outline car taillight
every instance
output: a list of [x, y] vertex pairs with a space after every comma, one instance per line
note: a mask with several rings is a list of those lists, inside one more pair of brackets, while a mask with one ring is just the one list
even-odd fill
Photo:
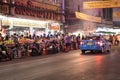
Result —
[[98, 41], [94, 43], [97, 45], [103, 46], [101, 45], [103, 45], [102, 41]]
[[98, 41], [96, 42], [94, 43], [96, 44], [100, 44], [100, 42]]
[[81, 41], [80, 44], [83, 45], [84, 43], [85, 42]]

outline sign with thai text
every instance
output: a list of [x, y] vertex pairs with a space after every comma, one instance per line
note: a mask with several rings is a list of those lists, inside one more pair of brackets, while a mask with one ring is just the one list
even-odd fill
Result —
[[120, 0], [110, 0], [108, 1], [93, 1], [83, 2], [83, 8], [86, 9], [100, 8], [109, 8], [120, 7]]
[[99, 17], [92, 16], [78, 12], [75, 12], [76, 18], [89, 21], [96, 22], [101, 22], [101, 18]]

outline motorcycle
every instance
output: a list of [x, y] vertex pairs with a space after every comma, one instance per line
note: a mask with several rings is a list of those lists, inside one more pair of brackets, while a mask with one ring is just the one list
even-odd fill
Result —
[[1, 45], [0, 48], [0, 61], [9, 61], [7, 60], [11, 61], [12, 59], [11, 55], [9, 54], [8, 53], [6, 47], [3, 45]]

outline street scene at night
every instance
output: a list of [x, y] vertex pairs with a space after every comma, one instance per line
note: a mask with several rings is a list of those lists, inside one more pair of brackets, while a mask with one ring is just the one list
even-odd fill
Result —
[[111, 53], [107, 53], [103, 54], [99, 53], [88, 53], [81, 55], [81, 54], [80, 50], [77, 50], [71, 51], [67, 53], [60, 53], [52, 55], [48, 55], [43, 57], [35, 57], [23, 59], [14, 60], [10, 62], [2, 63], [1, 62], [0, 69], [0, 80], [120, 80], [120, 75], [119, 77], [120, 72], [119, 69], [120, 65], [119, 63], [120, 53], [119, 55], [120, 50], [119, 49], [120, 47], [113, 47]]
[[120, 66], [119, 61], [120, 63], [120, 0], [0, 0], [0, 80], [120, 80], [120, 72], [119, 68]]

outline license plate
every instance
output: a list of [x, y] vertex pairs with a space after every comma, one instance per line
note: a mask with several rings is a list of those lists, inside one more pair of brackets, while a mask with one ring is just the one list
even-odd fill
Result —
[[87, 45], [92, 45], [92, 42], [88, 42]]

